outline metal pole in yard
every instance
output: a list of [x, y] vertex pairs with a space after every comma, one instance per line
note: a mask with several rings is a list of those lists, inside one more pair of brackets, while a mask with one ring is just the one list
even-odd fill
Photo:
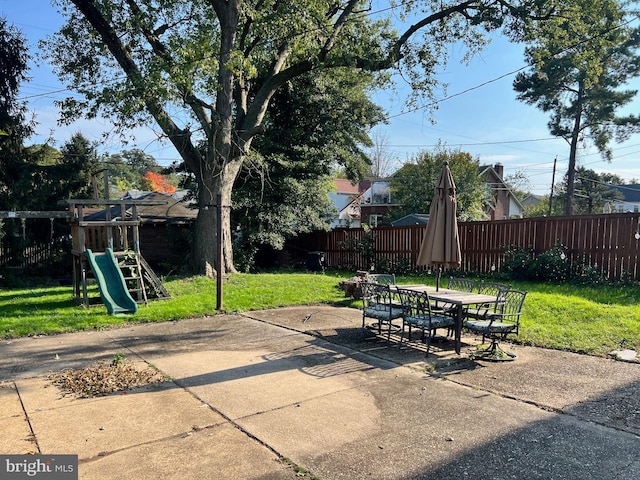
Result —
[[223, 210], [222, 205], [222, 199], [221, 194], [216, 194], [216, 201], [217, 223], [217, 241], [218, 245], [217, 260], [217, 274], [216, 283], [217, 287], [216, 304], [216, 310], [221, 310], [223, 306], [223, 243], [222, 214]]

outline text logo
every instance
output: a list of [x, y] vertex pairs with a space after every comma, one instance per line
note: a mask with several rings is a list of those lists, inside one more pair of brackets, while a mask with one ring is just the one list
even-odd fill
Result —
[[6, 480], [36, 479], [41, 480], [78, 480], [78, 455], [0, 455], [0, 479]]

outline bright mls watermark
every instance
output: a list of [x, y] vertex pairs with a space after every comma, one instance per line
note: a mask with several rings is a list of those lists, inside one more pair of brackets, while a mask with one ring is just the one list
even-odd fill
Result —
[[78, 480], [78, 455], [0, 455], [0, 479], [6, 480], [36, 479], [41, 480]]

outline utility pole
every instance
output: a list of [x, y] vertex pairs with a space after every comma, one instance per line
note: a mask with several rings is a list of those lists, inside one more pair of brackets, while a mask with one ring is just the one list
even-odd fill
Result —
[[548, 216], [550, 217], [552, 214], [552, 206], [554, 190], [555, 177], [557, 160], [557, 155], [554, 160], [552, 177], [551, 188], [549, 199], [549, 205]]

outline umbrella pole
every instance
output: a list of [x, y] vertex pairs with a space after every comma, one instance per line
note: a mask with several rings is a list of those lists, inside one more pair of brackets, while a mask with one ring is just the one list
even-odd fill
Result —
[[441, 275], [442, 271], [442, 267], [438, 266], [436, 274], [436, 291], [439, 291], [440, 285]]

